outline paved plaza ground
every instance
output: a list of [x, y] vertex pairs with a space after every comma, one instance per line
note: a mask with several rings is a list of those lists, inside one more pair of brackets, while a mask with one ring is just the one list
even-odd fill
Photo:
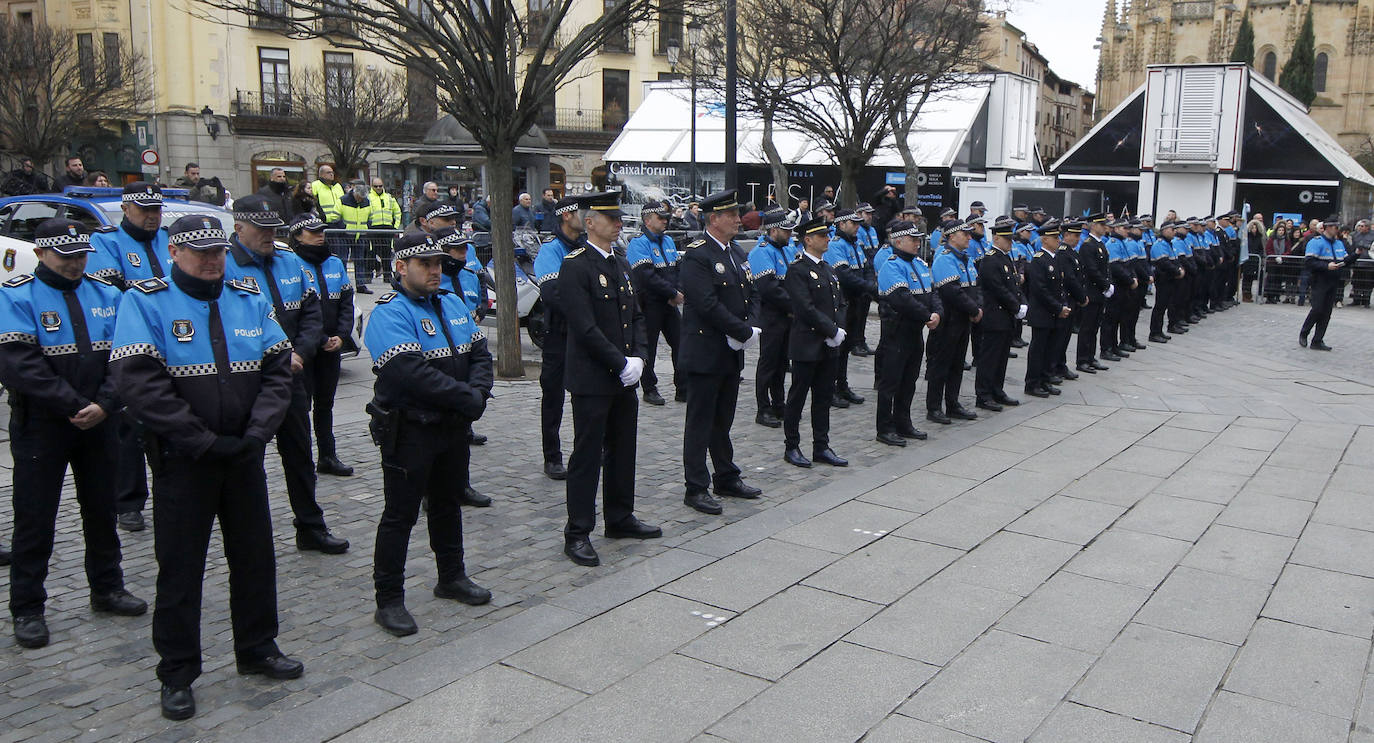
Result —
[[[540, 472], [537, 383], [502, 382], [478, 430], [492, 441], [474, 452], [474, 482], [496, 505], [464, 513], [469, 573], [496, 595], [491, 606], [469, 607], [431, 597], [435, 573], [422, 522], [411, 540], [407, 603], [421, 627], [416, 636], [394, 639], [372, 624], [371, 551], [382, 502], [378, 454], [366, 435], [362, 408], [372, 389], [366, 358], [347, 362], [338, 404], [340, 453], [360, 474], [320, 480], [319, 496], [332, 529], [354, 543], [343, 557], [296, 552], [278, 459], [268, 456], [276, 532], [282, 649], [306, 663], [304, 678], [279, 684], [234, 673], [222, 545], [213, 540], [204, 617], [205, 673], [195, 687], [200, 714], [184, 724], [160, 718], [148, 618], [92, 618], [84, 580], [79, 522], [70, 497], [64, 504], [49, 583], [50, 647], [27, 652], [0, 636], [0, 740], [491, 741], [1022, 741], [1345, 741], [1374, 743], [1374, 385], [1374, 311], [1337, 309], [1328, 338], [1335, 353], [1306, 352], [1294, 342], [1304, 307], [1246, 305], [1207, 321], [1192, 333], [1064, 386], [1064, 395], [950, 426], [918, 423], [932, 438], [898, 450], [875, 443], [870, 360], [853, 363], [856, 385], [871, 401], [834, 414], [833, 444], [851, 468], [799, 470], [782, 463], [781, 432], [755, 425], [752, 394], [743, 394], [734, 436], [738, 461], [763, 499], [727, 502], [725, 516], [709, 517], [683, 507], [680, 456], [683, 405], [640, 408], [638, 513], [665, 528], [662, 540], [615, 543], [593, 535], [604, 566], [580, 569], [562, 557], [563, 487]], [[151, 531], [122, 535], [128, 588], [152, 602], [155, 573]], [[0, 506], [0, 531], [8, 544], [8, 508]], [[1008, 374], [1019, 381], [1025, 353]]]

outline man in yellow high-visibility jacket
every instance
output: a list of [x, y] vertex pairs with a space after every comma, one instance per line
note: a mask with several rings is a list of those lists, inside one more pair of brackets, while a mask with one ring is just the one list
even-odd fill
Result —
[[378, 176], [371, 179], [371, 192], [368, 197], [373, 206], [369, 220], [369, 226], [373, 229], [394, 229], [399, 230], [401, 225], [401, 208], [397, 200], [389, 193], [385, 189], [383, 180]]
[[328, 165], [321, 165], [318, 170], [318, 178], [311, 183], [311, 190], [322, 220], [328, 225], [336, 227], [341, 218], [339, 206], [344, 194], [344, 187], [336, 181], [334, 169]]
[[[372, 216], [377, 207], [375, 201], [369, 197], [369, 192], [365, 183], [358, 179], [351, 182], [347, 191], [340, 200], [338, 209], [340, 217], [339, 223], [345, 230], [361, 232], [370, 229]], [[372, 263], [375, 251], [374, 242], [369, 236], [360, 235], [349, 243], [349, 251], [354, 270], [355, 292], [362, 293], [372, 293], [367, 284], [371, 281], [373, 272]]]

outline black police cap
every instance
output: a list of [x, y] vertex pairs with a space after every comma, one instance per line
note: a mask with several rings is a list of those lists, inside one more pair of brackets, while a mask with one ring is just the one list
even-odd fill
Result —
[[121, 203], [133, 203], [138, 206], [148, 208], [159, 207], [163, 206], [163, 196], [160, 185], [143, 181], [136, 181], [125, 185], [121, 197]]
[[95, 251], [90, 245], [90, 229], [85, 225], [77, 221], [65, 219], [49, 219], [41, 223], [36, 229], [34, 235], [35, 248], [49, 249], [66, 256]]
[[229, 237], [219, 220], [211, 216], [202, 214], [195, 214], [181, 217], [168, 227], [169, 244], [198, 251], [225, 250], [229, 249]]
[[256, 194], [235, 199], [233, 215], [236, 222], [246, 222], [260, 228], [271, 228], [280, 227], [285, 225], [277, 208], [267, 197]]
[[395, 259], [400, 260], [445, 255], [445, 249], [439, 245], [434, 235], [422, 232], [406, 233], [396, 241], [393, 255]]
[[708, 195], [699, 203], [703, 212], [709, 213], [718, 212], [725, 212], [739, 209], [739, 206], [736, 189], [729, 189]]
[[804, 236], [817, 233], [823, 233], [828, 232], [829, 224], [825, 219], [819, 217], [815, 217], [794, 227], [794, 231], [797, 235]]
[[600, 192], [584, 196], [582, 205], [594, 212], [613, 218], [618, 218], [624, 215], [620, 207], [620, 192]]

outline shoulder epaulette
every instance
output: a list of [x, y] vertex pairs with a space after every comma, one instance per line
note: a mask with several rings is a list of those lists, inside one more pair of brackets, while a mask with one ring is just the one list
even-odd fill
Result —
[[106, 278], [90, 273], [85, 273], [84, 276], [86, 278], [102, 284], [113, 286], [113, 282]]
[[25, 273], [16, 275], [9, 279], [3, 282], [3, 286], [8, 287], [18, 287], [30, 282], [34, 279], [34, 275]]
[[688, 249], [694, 249], [705, 245], [706, 241], [703, 239], [697, 239], [687, 244], [686, 247]]
[[387, 292], [376, 299], [375, 304], [379, 305], [388, 303], [394, 299], [397, 295], [396, 292]]
[[566, 254], [565, 259], [569, 258], [573, 258], [585, 252], [585, 248], [577, 248], [571, 252]]
[[276, 246], [276, 250], [294, 254], [295, 250], [287, 245], [278, 243]]
[[251, 283], [236, 279], [225, 280], [225, 284], [238, 290], [253, 294], [261, 294], [256, 282]]
[[151, 294], [168, 288], [168, 284], [165, 280], [154, 277], [139, 281], [134, 283], [133, 287], [146, 294]]

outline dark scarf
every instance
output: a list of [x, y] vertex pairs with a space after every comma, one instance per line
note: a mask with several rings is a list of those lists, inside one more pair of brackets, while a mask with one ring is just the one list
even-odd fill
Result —
[[157, 230], [148, 231], [134, 225], [126, 215], [121, 222], [121, 228], [137, 241], [142, 242], [149, 242], [153, 241], [157, 234]]
[[67, 279], [51, 269], [43, 263], [39, 263], [35, 269], [34, 273], [35, 277], [47, 285], [60, 291], [71, 291], [76, 289], [80, 284], [83, 278]]
[[223, 288], [223, 280], [206, 280], [194, 277], [181, 270], [177, 265], [173, 264], [171, 271], [171, 278], [178, 287], [189, 296], [200, 301], [213, 301], [218, 299]]

